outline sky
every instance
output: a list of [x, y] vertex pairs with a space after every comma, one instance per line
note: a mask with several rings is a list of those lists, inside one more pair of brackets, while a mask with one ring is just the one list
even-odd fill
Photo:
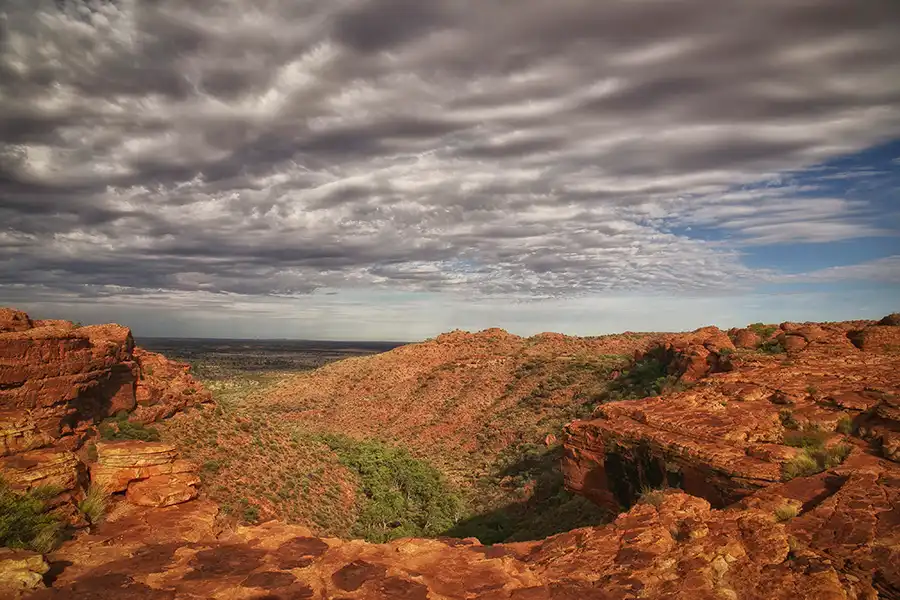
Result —
[[546, 330], [581, 335], [768, 322], [876, 318], [900, 309], [900, 2], [893, 0], [307, 0], [0, 0], [0, 304], [18, 307], [38, 317], [127, 324], [139, 336], [417, 340], [449, 330], [500, 327], [525, 336]]

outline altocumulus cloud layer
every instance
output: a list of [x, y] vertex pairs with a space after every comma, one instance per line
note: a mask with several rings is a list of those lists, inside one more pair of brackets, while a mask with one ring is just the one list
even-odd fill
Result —
[[[896, 237], [896, 219], [864, 194], [839, 194], [803, 169], [900, 138], [900, 3], [895, 0], [759, 0], [751, 2], [712, 0], [161, 0], [7, 0], [2, 3], [2, 49], [0, 53], [0, 297], [18, 303], [78, 304], [109, 296], [133, 303], [246, 305], [271, 298], [324, 298], [329, 294], [404, 293], [471, 299], [602, 297], [611, 294], [740, 294], [784, 282], [899, 282], [900, 252], [882, 251], [854, 264], [822, 264], [806, 271], [745, 260], [753, 248]], [[828, 174], [828, 178], [866, 178], [874, 173], [864, 169]]]

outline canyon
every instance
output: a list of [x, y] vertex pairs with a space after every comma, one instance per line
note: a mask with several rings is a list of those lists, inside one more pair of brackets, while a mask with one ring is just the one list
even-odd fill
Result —
[[[900, 598], [900, 316], [836, 323], [759, 324], [726, 332], [709, 326], [689, 333], [630, 333], [584, 339], [549, 333], [523, 338], [495, 329], [476, 333], [454, 332], [377, 355], [343, 360], [309, 372], [280, 375], [256, 392], [255, 413], [246, 413], [224, 392], [211, 393], [183, 365], [137, 347], [127, 327], [34, 320], [17, 310], [1, 309], [0, 322], [0, 470], [7, 486], [19, 494], [54, 487], [45, 504], [71, 531], [70, 538], [45, 552], [22, 548], [0, 550], [0, 584], [12, 598], [406, 598], [563, 599], [567, 598], [852, 599]], [[248, 486], [268, 472], [274, 486], [285, 467], [272, 456], [280, 452], [330, 453], [329, 446], [286, 434], [284, 450], [266, 435], [288, 427], [364, 440], [375, 436], [428, 460], [457, 488], [496, 497], [475, 507], [489, 511], [511, 502], [523, 512], [536, 508], [540, 476], [533, 467], [507, 494], [472, 483], [506, 463], [511, 449], [551, 459], [572, 499], [565, 506], [587, 501], [606, 517], [531, 540], [506, 535], [497, 544], [459, 531], [371, 543], [298, 513], [294, 515]], [[345, 464], [317, 456], [309, 468], [335, 489], [334, 509], [352, 511], [359, 497]], [[82, 508], [97, 488], [111, 495], [105, 518], [95, 520]], [[222, 505], [242, 489], [254, 518], [230, 519]], [[309, 510], [328, 498], [314, 487], [309, 494]]]

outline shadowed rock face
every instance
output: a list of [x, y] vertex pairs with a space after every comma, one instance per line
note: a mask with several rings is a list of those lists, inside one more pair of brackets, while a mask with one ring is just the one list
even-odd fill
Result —
[[136, 348], [130, 330], [117, 325], [79, 326], [65, 321], [33, 321], [20, 311], [0, 308], [0, 457], [54, 445], [74, 450], [82, 445], [94, 424], [121, 411], [132, 411], [132, 420], [146, 423], [166, 417], [186, 406], [208, 401], [212, 398], [187, 372], [187, 366]]
[[[669, 485], [707, 499], [716, 507], [727, 506], [758, 489], [781, 481], [785, 463], [796, 457], [797, 449], [784, 445], [786, 434], [797, 428], [832, 433], [827, 443], [855, 441], [860, 453], [869, 446], [857, 438], [840, 434], [838, 427], [853, 429], [885, 457], [896, 461], [897, 432], [900, 427], [900, 351], [860, 350], [848, 342], [848, 328], [842, 324], [806, 325], [783, 324], [777, 339], [795, 338], [804, 342], [802, 347], [774, 357], [753, 352], [728, 354], [730, 372], [709, 373], [689, 390], [667, 396], [611, 403], [600, 406], [591, 420], [574, 422], [568, 426], [564, 467], [568, 487], [606, 506], [630, 506], [644, 489]], [[699, 356], [712, 345], [697, 331], [647, 352], [652, 355], [666, 354], [677, 364], [686, 356]], [[894, 343], [900, 343], [900, 327], [871, 325], [861, 331], [889, 329]], [[687, 369], [680, 372], [696, 374], [699, 369]]]

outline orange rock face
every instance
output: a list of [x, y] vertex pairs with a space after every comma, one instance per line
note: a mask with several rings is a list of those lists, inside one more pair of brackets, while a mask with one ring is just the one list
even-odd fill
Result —
[[[158, 442], [122, 441], [123, 442], [97, 442], [97, 462], [92, 467], [90, 480], [112, 493], [129, 490], [128, 498], [147, 498], [158, 492], [162, 493], [168, 480], [173, 487], [185, 488], [200, 483], [196, 476], [197, 466], [189, 461], [177, 459], [177, 451], [173, 445]], [[132, 493], [130, 489], [143, 480], [153, 480], [152, 484], [138, 486], [143, 492]], [[186, 501], [196, 496], [196, 490], [192, 488], [191, 493], [181, 501]], [[158, 506], [166, 506], [170, 504], [148, 504], [143, 501], [143, 505]]]
[[[674, 490], [661, 493], [651, 503], [639, 504], [607, 526], [579, 529], [536, 542], [484, 546], [473, 539], [406, 539], [380, 545], [315, 537], [304, 527], [274, 522], [215, 535], [216, 506], [201, 500], [162, 509], [137, 509], [69, 543], [48, 557], [53, 564], [68, 564], [50, 588], [36, 593], [30, 598], [232, 598], [483, 599], [514, 600], [661, 598], [680, 600], [735, 598], [746, 600], [804, 600], [870, 598], [898, 583], [887, 553], [893, 552], [890, 511], [898, 506], [895, 490], [875, 471], [864, 481], [814, 482], [811, 488], [783, 489], [753, 504], [726, 511], [713, 510], [707, 501]], [[785, 502], [805, 502], [809, 506], [790, 522], [781, 523], [773, 510]], [[818, 538], [829, 538], [828, 550], [821, 549]]]
[[65, 321], [32, 321], [24, 312], [0, 308], [0, 455], [9, 455], [61, 443], [72, 450], [80, 447], [87, 429], [104, 418], [126, 411], [136, 410], [133, 419], [148, 422], [168, 416], [186, 406], [210, 400], [210, 396], [187, 372], [187, 366], [135, 348], [130, 329], [116, 325], [104, 325], [80, 327]]
[[[885, 458], [896, 459], [895, 440], [900, 422], [897, 397], [900, 392], [900, 352], [862, 352], [851, 344], [843, 327], [784, 324], [778, 337], [789, 353], [780, 357], [749, 353], [732, 358], [732, 372], [708, 374], [691, 389], [661, 398], [611, 403], [599, 407], [592, 420], [569, 424], [564, 465], [568, 486], [604, 505], [631, 505], [643, 489], [670, 485], [707, 499], [715, 506], [724, 506], [783, 479], [784, 466], [798, 451], [783, 444], [789, 429], [811, 429], [831, 433], [832, 443], [851, 440], [838, 427], [856, 427], [864, 437], [882, 446]], [[680, 347], [681, 356], [698, 356], [703, 352], [695, 349], [696, 333], [666, 344], [664, 352]], [[862, 331], [892, 329], [894, 342], [900, 341], [900, 327], [872, 326]], [[693, 376], [699, 369], [683, 371]]]

